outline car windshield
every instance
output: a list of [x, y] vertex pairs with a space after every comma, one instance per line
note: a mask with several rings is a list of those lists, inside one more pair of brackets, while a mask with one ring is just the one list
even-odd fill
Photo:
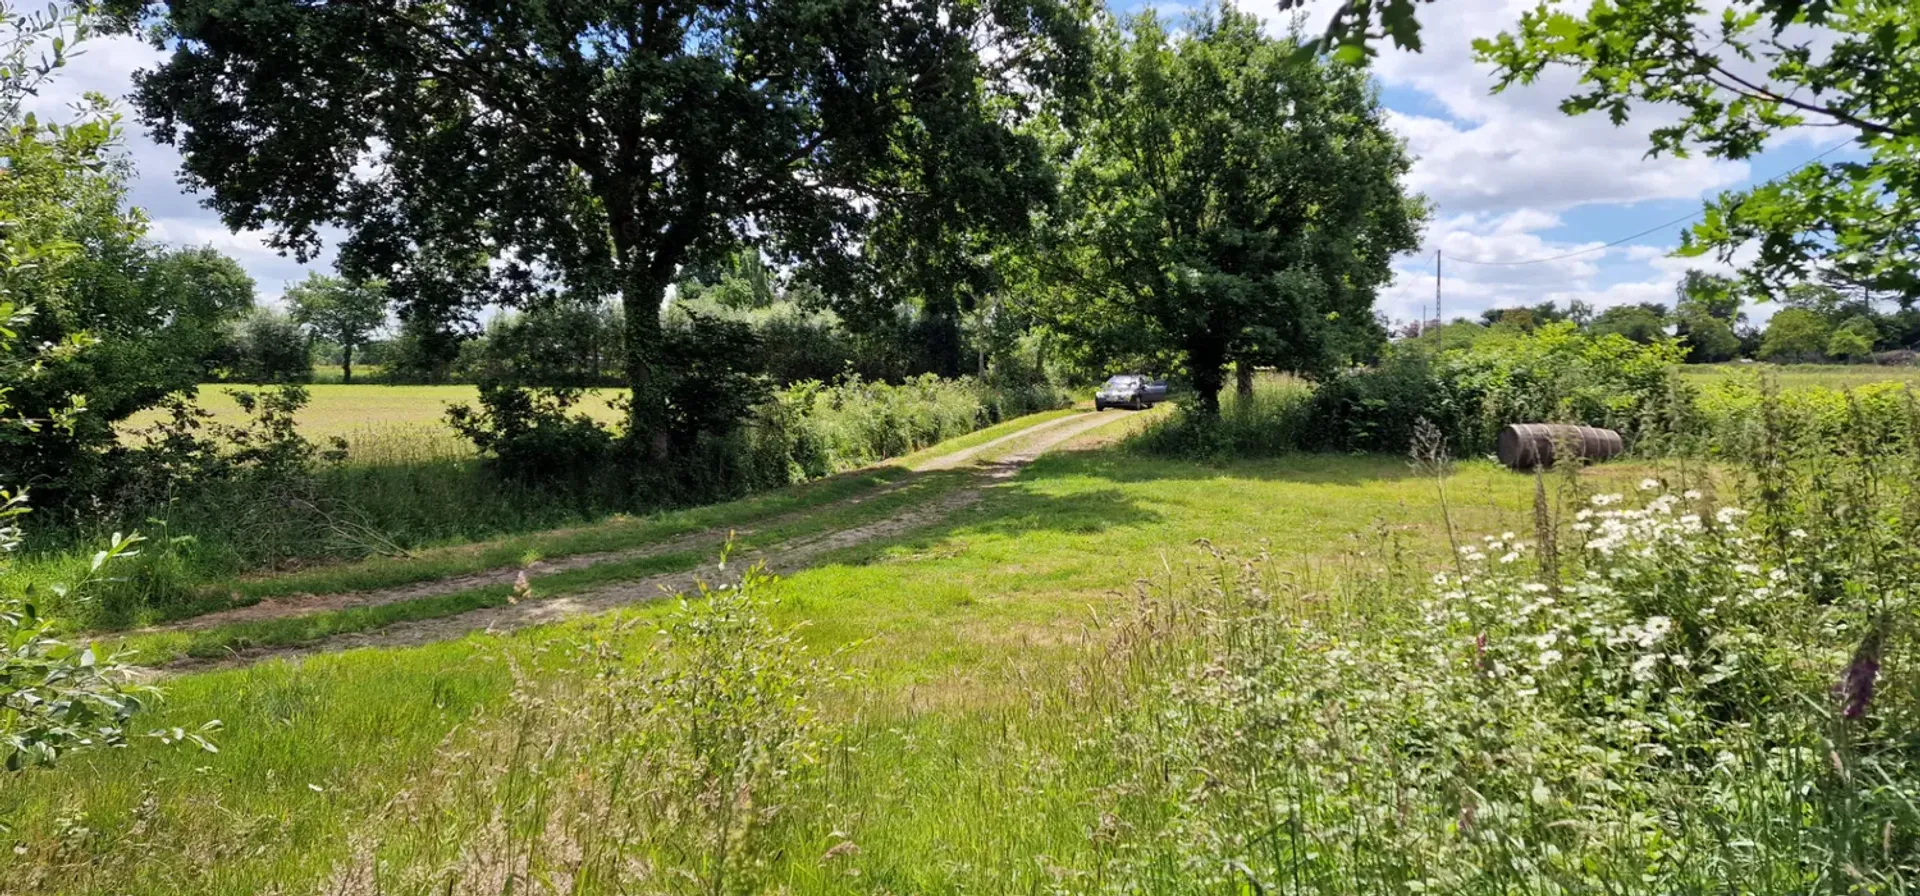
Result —
[[1131, 376], [1114, 376], [1107, 381], [1106, 386], [1109, 388], [1123, 388], [1135, 386], [1138, 382], [1138, 378]]

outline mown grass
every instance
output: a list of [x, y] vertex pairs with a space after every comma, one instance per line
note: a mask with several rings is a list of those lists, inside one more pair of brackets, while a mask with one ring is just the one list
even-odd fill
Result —
[[[1096, 817], [1073, 794], [1030, 790], [1035, 754], [999, 752], [1011, 725], [1038, 742], [1057, 737], [1064, 756], [1077, 734], [1066, 718], [1050, 714], [1084, 645], [1127, 605], [1136, 580], [1205, 575], [1212, 562], [1196, 542], [1301, 561], [1390, 548], [1395, 539], [1430, 548], [1442, 542], [1432, 483], [1393, 457], [1312, 457], [1202, 464], [1146, 457], [1111, 448], [1045, 457], [974, 506], [934, 528], [848, 550], [786, 580], [776, 612], [818, 655], [833, 651], [859, 676], [832, 689], [827, 710], [860, 744], [827, 756], [835, 801], [790, 808], [803, 833], [778, 861], [793, 892], [948, 891], [968, 880], [1045, 884], [1047, 856], [1085, 852]], [[669, 602], [504, 636], [483, 635], [405, 650], [362, 650], [172, 679], [167, 703], [140, 722], [155, 727], [222, 719], [219, 755], [149, 747], [87, 755], [56, 771], [31, 773], [0, 796], [0, 813], [14, 820], [13, 850], [0, 850], [0, 876], [24, 892], [223, 893], [349, 891], [328, 881], [408, 813], [398, 796], [455, 766], [495, 761], [485, 752], [469, 755], [462, 729], [484, 730], [516, 688], [582, 675], [566, 645], [599, 642], [649, 665], [653, 632], [673, 607]], [[1525, 509], [1533, 480], [1472, 462], [1453, 481], [1455, 521], [1465, 529], [1497, 525]], [[866, 877], [854, 878], [818, 856], [837, 842], [832, 832], [858, 830]]]
[[[447, 617], [474, 610], [505, 605], [515, 598], [514, 583], [503, 582], [384, 604], [322, 611], [305, 615], [221, 624], [202, 629], [136, 633], [103, 641], [109, 653], [130, 653], [135, 663], [160, 666], [187, 657], [215, 659], [250, 649], [298, 646], [337, 636], [370, 631], [398, 623]], [[753, 531], [719, 536], [702, 548], [601, 562], [587, 567], [543, 573], [536, 569], [527, 573], [534, 600], [575, 594], [606, 585], [662, 573], [692, 570], [711, 559], [729, 543], [734, 551], [749, 552], [796, 538], [873, 522], [952, 490], [967, 481], [965, 472], [927, 473], [898, 488], [860, 502], [818, 508], [816, 512]], [[622, 533], [584, 529], [555, 537], [554, 544], [612, 544]], [[432, 564], [410, 569], [396, 564], [387, 568], [413, 582], [432, 580]], [[818, 506], [823, 497], [837, 492], [819, 489], [808, 506]], [[719, 508], [706, 508], [701, 516], [724, 520]], [[646, 544], [627, 539], [622, 546]]]
[[1810, 364], [1725, 363], [1682, 365], [1679, 370], [1683, 379], [1701, 385], [1762, 376], [1773, 377], [1784, 390], [1819, 388], [1838, 390], [1880, 382], [1904, 382], [1920, 385], [1920, 366], [1888, 366], [1864, 364]]
[[[701, 530], [750, 527], [775, 517], [841, 501], [910, 479], [910, 465], [964, 449], [1072, 413], [1064, 410], [1032, 414], [941, 443], [900, 460], [730, 502], [636, 516], [615, 514], [591, 523], [500, 538], [442, 544], [399, 555], [380, 555], [353, 562], [330, 563], [278, 574], [243, 576], [200, 587], [201, 598], [182, 602], [137, 617], [116, 620], [119, 628], [156, 624], [289, 595], [335, 593], [393, 587], [582, 554], [632, 549]], [[62, 570], [41, 572], [50, 579]]]

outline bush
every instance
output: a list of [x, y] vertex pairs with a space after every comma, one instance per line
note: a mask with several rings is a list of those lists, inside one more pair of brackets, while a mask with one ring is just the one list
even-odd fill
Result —
[[234, 326], [230, 340], [213, 358], [216, 377], [224, 381], [262, 384], [306, 382], [313, 377], [308, 337], [288, 315], [268, 308], [257, 308]]
[[1643, 346], [1617, 334], [1594, 336], [1581, 333], [1571, 324], [1558, 322], [1527, 333], [1508, 330], [1488, 331], [1466, 346], [1432, 354], [1419, 348], [1393, 352], [1374, 367], [1347, 371], [1321, 382], [1303, 407], [1295, 403], [1223, 413], [1219, 422], [1182, 413], [1146, 442], [1150, 448], [1180, 452], [1260, 454], [1294, 450], [1404, 452], [1411, 442], [1414, 424], [1424, 418], [1440, 428], [1455, 456], [1492, 452], [1500, 428], [1516, 422], [1566, 422], [1618, 429], [1632, 442], [1668, 431], [1689, 414], [1690, 392], [1673, 376], [1683, 351], [1670, 340]]
[[487, 460], [487, 468], [500, 478], [581, 491], [610, 472], [618, 434], [576, 408], [581, 398], [580, 390], [564, 388], [527, 389], [488, 383], [480, 387], [478, 410], [469, 405], [452, 406], [446, 414], [449, 424], [476, 447]]
[[[1074, 874], [1128, 882], [1129, 891], [1592, 893], [1804, 892], [1812, 878], [1848, 879], [1847, 892], [1900, 893], [1913, 856], [1919, 724], [1911, 669], [1916, 629], [1889, 621], [1910, 610], [1917, 581], [1908, 558], [1836, 549], [1797, 529], [1776, 543], [1765, 511], [1748, 512], [1649, 481], [1639, 496], [1595, 495], [1558, 530], [1491, 536], [1462, 547], [1457, 569], [1429, 577], [1414, 569], [1343, 566], [1339, 583], [1229, 555], [1198, 585], [1151, 597], [1116, 639], [1125, 658], [1102, 654], [1089, 682], [1125, 681], [1100, 707], [1099, 729], [1001, 747], [1020, 756], [1063, 741], [1094, 746], [1034, 788], [1054, 790], [1075, 770], [1099, 784], [1090, 812], [1117, 845]], [[1854, 518], [1887, 517], [1896, 504], [1861, 505], [1818, 485], [1795, 494], [1806, 503], [1849, 507]]]

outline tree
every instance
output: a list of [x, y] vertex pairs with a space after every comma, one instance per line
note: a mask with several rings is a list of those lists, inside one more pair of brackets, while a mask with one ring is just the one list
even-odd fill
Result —
[[1816, 313], [1802, 308], [1786, 308], [1776, 313], [1768, 323], [1758, 355], [1761, 360], [1780, 362], [1789, 361], [1804, 361], [1817, 359], [1826, 348], [1832, 331], [1830, 325]]
[[[537, 294], [619, 295], [625, 315], [624, 370], [632, 391], [630, 429], [656, 460], [666, 457], [674, 359], [662, 350], [661, 303], [681, 266], [716, 260], [750, 242], [775, 260], [836, 282], [857, 280], [857, 252], [875, 221], [897, 214], [962, 222], [1003, 203], [1022, 221], [1035, 200], [1028, 175], [1007, 180], [1007, 167], [1038, 162], [1038, 146], [1016, 131], [1037, 93], [1069, 80], [1084, 58], [1082, 26], [1075, 10], [1054, 0], [770, 3], [729, 0], [601, 2], [594, 0], [460, 0], [439, 4], [310, 4], [279, 0], [177, 0], [153, 38], [171, 57], [139, 79], [136, 101], [157, 140], [180, 147], [185, 182], [202, 189], [230, 227], [271, 227], [275, 246], [310, 257], [324, 225], [344, 228], [343, 272], [389, 279], [407, 320], [472, 296], [516, 302]], [[129, 22], [146, 0], [116, 0]]]
[[1720, 195], [1684, 239], [1682, 255], [1716, 253], [1725, 261], [1743, 245], [1758, 245], [1758, 255], [1743, 271], [1750, 283], [1765, 290], [1804, 280], [1819, 270], [1856, 282], [1909, 292], [1920, 286], [1920, 244], [1912, 239], [1911, 223], [1920, 208], [1920, 108], [1910, 99], [1920, 88], [1920, 30], [1912, 28], [1913, 7], [1907, 0], [1860, 0], [1844, 3], [1803, 3], [1796, 0], [1736, 0], [1723, 9], [1695, 0], [1612, 0], [1577, 12], [1545, 5], [1523, 15], [1517, 30], [1475, 43], [1481, 60], [1495, 65], [1499, 89], [1532, 82], [1550, 67], [1572, 68], [1582, 87], [1561, 105], [1571, 115], [1602, 110], [1618, 125], [1642, 105], [1670, 106], [1678, 120], [1651, 131], [1653, 153], [1684, 153], [1695, 147], [1716, 158], [1747, 159], [1762, 150], [1772, 136], [1803, 126], [1832, 127], [1852, 138], [1855, 158], [1808, 163], [1772, 181]]
[[294, 320], [286, 314], [264, 307], [258, 307], [234, 325], [227, 348], [218, 359], [227, 379], [253, 383], [281, 383], [304, 382], [312, 377], [312, 362], [308, 337]]
[[386, 323], [388, 302], [384, 280], [354, 281], [313, 273], [300, 283], [288, 288], [285, 295], [293, 320], [305, 327], [312, 337], [329, 340], [342, 348], [343, 382], [351, 383], [353, 354], [356, 348], [366, 343]]
[[1742, 300], [1738, 282], [1731, 278], [1710, 274], [1689, 268], [1676, 288], [1675, 314], [1694, 313], [1722, 321], [1731, 326], [1743, 322], [1746, 316], [1741, 311]]
[[1336, 365], [1339, 348], [1364, 329], [1376, 343], [1386, 336], [1370, 312], [1376, 289], [1390, 280], [1389, 259], [1415, 247], [1427, 207], [1401, 184], [1411, 161], [1389, 128], [1364, 71], [1295, 55], [1293, 41], [1268, 37], [1259, 19], [1222, 4], [1196, 15], [1173, 33], [1150, 11], [1103, 30], [1096, 55], [1097, 72], [1088, 118], [1062, 140], [1067, 167], [1061, 212], [1049, 222], [1047, 237], [1034, 254], [1043, 320], [1077, 340], [1106, 344], [1113, 355], [1157, 356], [1185, 364], [1202, 413], [1215, 413], [1227, 363], [1236, 361], [1318, 373]]
[[[0, 469], [16, 482], [32, 484], [40, 504], [60, 503], [89, 486], [104, 453], [118, 443], [114, 424], [176, 392], [191, 391], [205, 374], [204, 361], [221, 340], [228, 322], [252, 303], [252, 283], [236, 265], [209, 249], [168, 250], [145, 239], [145, 216], [126, 206], [126, 179], [130, 170], [120, 144], [119, 115], [97, 95], [84, 102], [75, 121], [51, 124], [20, 112], [17, 97], [3, 103], [10, 115], [0, 133], [6, 195], [0, 216], [11, 259], [0, 286], [24, 314], [9, 354], [36, 357], [7, 382], [13, 415], [37, 425], [0, 431]], [[64, 413], [85, 407], [67, 426], [44, 425]]]
[[1834, 330], [1827, 343], [1826, 354], [1834, 358], [1849, 361], [1856, 361], [1871, 354], [1879, 337], [1878, 329], [1872, 320], [1864, 316], [1857, 316], [1850, 319]]
[[1740, 311], [1741, 301], [1736, 280], [1689, 269], [1677, 286], [1674, 316], [1677, 334], [1688, 348], [1688, 362], [1707, 363], [1729, 360], [1739, 355], [1743, 343], [1734, 328], [1736, 324], [1744, 324], [1747, 316]]
[[1596, 335], [1616, 333], [1640, 344], [1652, 344], [1666, 338], [1666, 320], [1665, 309], [1659, 305], [1642, 303], [1609, 308], [1599, 314], [1588, 327]]
[[1570, 301], [1566, 314], [1566, 319], [1572, 322], [1577, 326], [1583, 328], [1592, 323], [1595, 315], [1595, 311], [1591, 304], [1577, 299]]
[[1688, 350], [1688, 361], [1694, 363], [1710, 363], [1730, 360], [1739, 355], [1742, 345], [1740, 338], [1726, 321], [1689, 307], [1677, 314], [1677, 333]]

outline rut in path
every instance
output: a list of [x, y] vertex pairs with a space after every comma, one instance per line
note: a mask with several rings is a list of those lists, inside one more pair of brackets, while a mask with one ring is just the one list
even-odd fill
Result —
[[[566, 595], [480, 609], [444, 617], [400, 622], [365, 632], [345, 634], [294, 647], [245, 649], [217, 659], [187, 658], [168, 664], [165, 669], [176, 671], [249, 665], [266, 659], [368, 647], [404, 647], [457, 638], [473, 631], [503, 632], [657, 599], [692, 589], [699, 580], [716, 578], [716, 569], [703, 567], [640, 577]], [[734, 562], [743, 566], [759, 563], [775, 574], [792, 573], [830, 552], [923, 528], [979, 500], [985, 487], [1011, 477], [1042, 453], [1116, 419], [1104, 415], [1084, 414], [1040, 424], [995, 442], [1040, 433], [1011, 452], [979, 466], [975, 481], [883, 519], [839, 530], [810, 534], [738, 556]], [[961, 453], [974, 457], [994, 442]], [[305, 615], [305, 605], [282, 616]]]
[[[542, 576], [600, 565], [689, 552], [716, 555], [728, 539], [782, 526], [821, 512], [874, 500], [913, 484], [913, 478], [887, 484], [831, 503], [788, 511], [743, 527], [712, 527], [629, 548], [575, 554], [385, 588], [323, 594], [297, 594], [217, 611], [141, 629], [137, 633], [202, 630], [228, 624], [290, 618], [359, 607], [372, 607], [451, 594], [489, 586], [512, 585], [522, 572]], [[910, 467], [917, 473], [957, 469], [987, 452], [1082, 419], [1080, 414], [1042, 422], [978, 445], [926, 460]]]

